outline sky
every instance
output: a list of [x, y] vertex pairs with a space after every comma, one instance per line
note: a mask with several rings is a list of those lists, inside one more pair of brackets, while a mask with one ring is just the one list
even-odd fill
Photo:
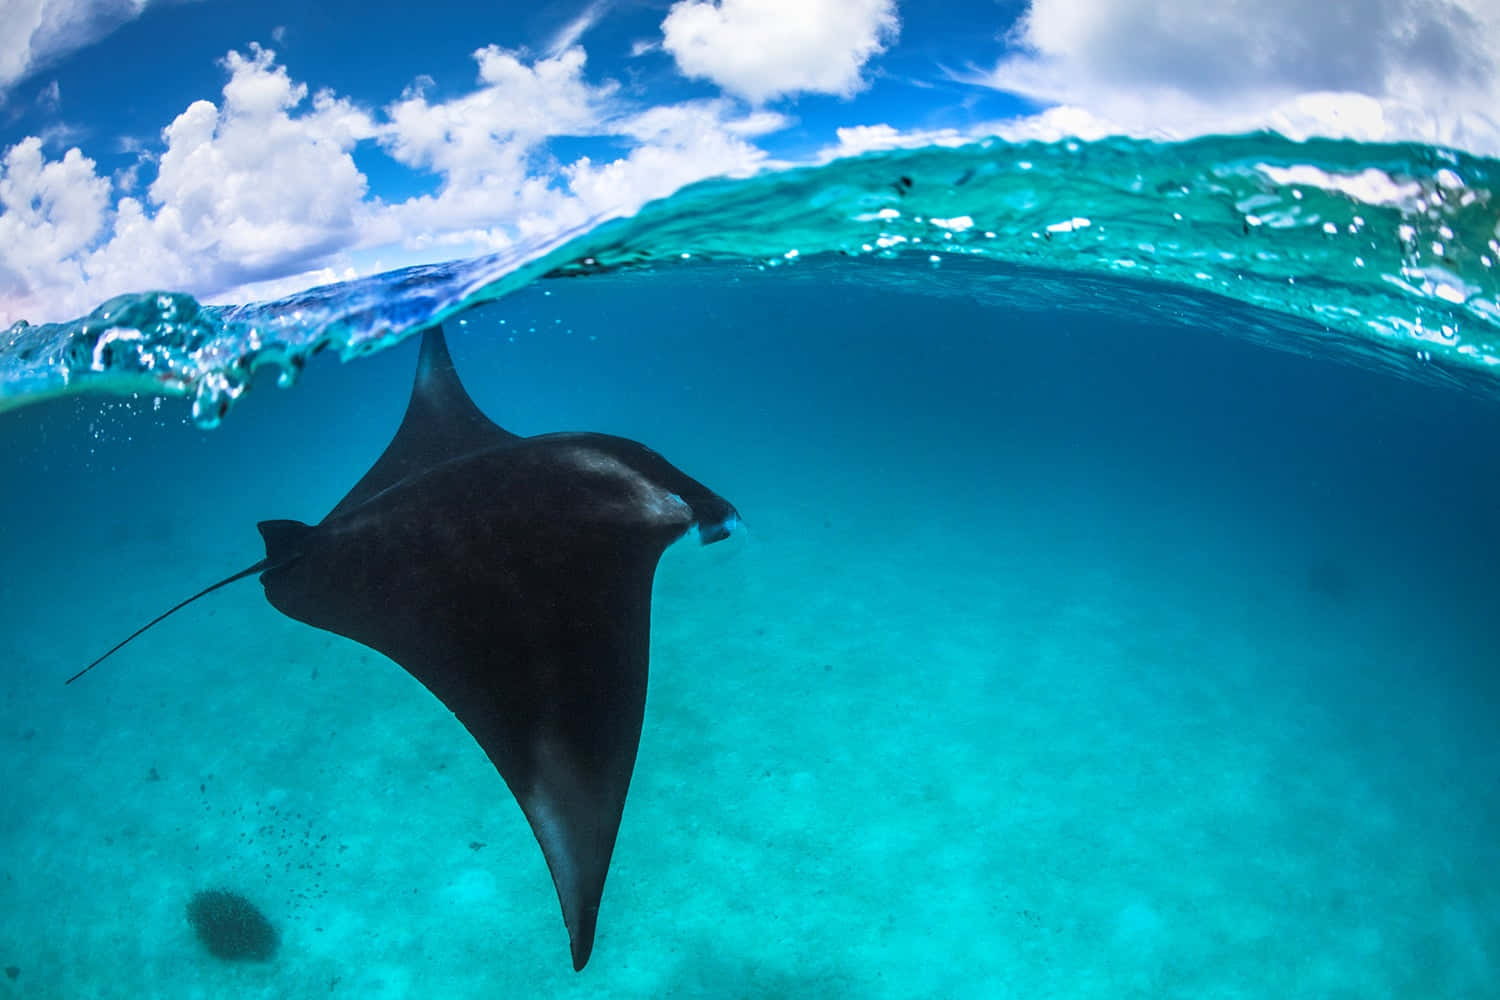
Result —
[[628, 211], [691, 182], [905, 145], [1120, 134], [1168, 139], [1271, 128], [1297, 139], [1315, 135], [1435, 143], [1500, 157], [1500, 0], [633, 0], [423, 0], [0, 0], [0, 325], [73, 319], [116, 294], [170, 288], [213, 302], [251, 301], [406, 265], [473, 256]]

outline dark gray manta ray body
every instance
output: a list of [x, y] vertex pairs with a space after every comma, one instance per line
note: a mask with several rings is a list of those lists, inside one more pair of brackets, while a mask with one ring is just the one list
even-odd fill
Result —
[[592, 949], [600, 900], [635, 761], [644, 712], [648, 668], [650, 601], [654, 571], [665, 548], [695, 528], [703, 545], [727, 538], [740, 522], [733, 506], [638, 442], [595, 433], [556, 433], [523, 438], [507, 432], [484, 416], [459, 382], [439, 327], [425, 332], [414, 387], [401, 427], [378, 461], [318, 525], [282, 520], [260, 522], [267, 558], [183, 601], [124, 640], [73, 679], [179, 608], [224, 585], [258, 572], [271, 605], [294, 619], [347, 637], [389, 656], [419, 680], [456, 715], [493, 762], [524, 811], [545, 856], [561, 903], [575, 969], [583, 969]]

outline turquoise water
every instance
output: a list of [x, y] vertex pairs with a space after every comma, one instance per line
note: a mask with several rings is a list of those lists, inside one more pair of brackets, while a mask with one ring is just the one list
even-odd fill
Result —
[[[144, 295], [74, 324], [13, 329], [3, 352], [0, 760], [0, 969], [0, 989], [23, 997], [726, 997], [1491, 997], [1500, 971], [1500, 672], [1500, 501], [1494, 163], [1436, 150], [1244, 137], [1168, 146], [1130, 143], [919, 150], [693, 190], [565, 242], [233, 310]], [[61, 681], [160, 609], [261, 557], [256, 520], [322, 517], [379, 454], [402, 417], [416, 356], [409, 332], [440, 317], [472, 396], [509, 430], [598, 429], [644, 441], [737, 505], [750, 530], [742, 545], [669, 550], [656, 577], [647, 723], [589, 967], [575, 975], [545, 864], [509, 792], [464, 729], [407, 674], [374, 652], [277, 614], [252, 579], [205, 597], [68, 688]], [[252, 898], [281, 935], [271, 961], [226, 964], [201, 949], [184, 914], [194, 892], [224, 888]]]
[[[993, 140], [964, 147], [892, 151], [736, 181], [704, 182], [648, 206], [636, 216], [525, 243], [489, 257], [414, 268], [308, 291], [277, 302], [207, 307], [170, 290], [123, 296], [70, 323], [14, 326], [0, 336], [0, 408], [77, 390], [190, 395], [200, 424], [221, 420], [258, 370], [273, 368], [289, 383], [312, 354], [332, 347], [348, 358], [389, 346], [424, 326], [503, 296], [541, 277], [573, 277], [631, 269], [692, 270], [707, 262], [805, 272], [809, 261], [826, 265], [796, 276], [917, 287], [1013, 307], [1056, 296], [1117, 317], [1148, 311], [1164, 321], [1212, 326], [1225, 304], [1253, 304], [1232, 333], [1274, 346], [1389, 365], [1448, 380], [1483, 379], [1500, 363], [1500, 163], [1418, 144], [1375, 145], [1329, 140], [1292, 142], [1269, 133], [1168, 143], [1121, 139], [1014, 144]], [[957, 271], [915, 276], [908, 268], [867, 265], [891, 260]]]

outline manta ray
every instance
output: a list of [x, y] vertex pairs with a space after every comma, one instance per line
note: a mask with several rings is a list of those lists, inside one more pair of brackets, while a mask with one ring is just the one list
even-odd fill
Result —
[[447, 706], [489, 757], [524, 812], [544, 855], [561, 904], [575, 970], [583, 970], [592, 950], [600, 901], [635, 763], [646, 699], [652, 582], [660, 557], [670, 544], [694, 532], [703, 545], [726, 539], [740, 524], [735, 507], [639, 442], [598, 433], [568, 431], [521, 438], [483, 415], [458, 378], [440, 326], [424, 331], [414, 386], [399, 430], [375, 464], [316, 526], [286, 519], [259, 522], [266, 558], [186, 599], [143, 626], [68, 680], [72, 682], [164, 618], [218, 588], [258, 573], [271, 606], [295, 620], [347, 637], [395, 660]]

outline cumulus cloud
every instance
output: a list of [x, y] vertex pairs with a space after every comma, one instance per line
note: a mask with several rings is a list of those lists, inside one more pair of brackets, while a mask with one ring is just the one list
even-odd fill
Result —
[[652, 108], [620, 123], [618, 130], [638, 143], [627, 156], [597, 165], [585, 156], [564, 168], [563, 173], [579, 206], [590, 216], [632, 212], [651, 199], [665, 196], [686, 184], [710, 176], [745, 176], [763, 166], [767, 154], [746, 139], [784, 128], [789, 122], [782, 116], [765, 112], [739, 113], [729, 101], [713, 100]]
[[26, 139], [7, 152], [0, 175], [0, 274], [0, 320], [61, 318], [84, 311], [110, 295], [156, 288], [188, 289], [203, 295], [320, 266], [324, 258], [357, 239], [365, 210], [366, 181], [349, 154], [355, 143], [375, 133], [368, 114], [324, 92], [308, 100], [306, 86], [292, 82], [270, 51], [253, 46], [248, 56], [233, 52], [223, 62], [230, 75], [221, 104], [196, 100], [164, 130], [156, 177], [141, 198], [124, 193], [134, 185], [130, 173], [119, 177], [120, 199], [111, 205], [113, 182], [97, 174], [95, 164], [74, 147], [59, 161], [45, 162], [40, 139]]
[[[634, 111], [621, 100], [615, 83], [590, 84], [584, 77], [585, 52], [579, 47], [526, 63], [518, 53], [491, 47], [475, 52], [481, 70], [477, 90], [445, 102], [430, 102], [421, 91], [412, 91], [389, 107], [380, 142], [398, 162], [438, 173], [443, 179], [436, 192], [382, 208], [371, 222], [365, 243], [399, 242], [408, 248], [443, 247], [451, 253], [500, 249], [520, 238], [544, 235], [597, 218], [632, 211], [645, 202], [705, 176], [749, 173], [766, 155], [746, 139], [787, 126], [786, 117], [766, 111], [744, 112], [727, 100], [689, 102]], [[548, 140], [560, 136], [617, 138], [631, 147], [624, 156], [600, 162], [586, 155], [566, 163], [554, 159]]]
[[375, 124], [365, 112], [325, 91], [314, 96], [308, 109], [292, 113], [307, 102], [307, 86], [293, 82], [270, 50], [252, 46], [249, 57], [231, 52], [224, 62], [231, 75], [219, 107], [208, 101], [196, 101], [163, 132], [166, 146], [148, 196], [159, 209], [153, 221], [165, 241], [182, 241], [174, 249], [215, 253], [231, 282], [249, 280], [305, 262], [348, 242], [357, 231], [357, 209], [366, 194], [366, 182], [349, 153], [358, 141], [375, 135]]
[[102, 232], [110, 194], [110, 183], [96, 174], [95, 163], [73, 148], [60, 160], [50, 161], [43, 155], [41, 139], [31, 136], [9, 149], [0, 161], [0, 305], [9, 300], [33, 303], [36, 287], [80, 287], [87, 281], [82, 257]]
[[1131, 134], [1172, 136], [1271, 127], [1291, 135], [1334, 134], [1369, 140], [1411, 140], [1444, 143], [1492, 153], [1500, 150], [1500, 64], [1500, 7], [1491, 0], [1347, 0], [1338, 4], [1295, 0], [1223, 0], [1210, 4], [1163, 4], [1156, 0], [1034, 0], [1007, 39], [1019, 49], [1001, 58], [992, 69], [953, 75], [1044, 103], [1077, 107]]
[[[50, 160], [43, 139], [31, 137], [0, 155], [0, 323], [67, 319], [116, 294], [160, 288], [187, 291], [206, 299], [245, 301], [354, 276], [351, 261], [385, 259], [411, 263], [502, 248], [523, 237], [547, 235], [601, 216], [616, 215], [707, 175], [749, 173], [766, 159], [751, 139], [789, 125], [787, 117], [724, 98], [640, 109], [623, 102], [614, 82], [589, 83], [582, 48], [538, 58], [490, 46], [473, 53], [479, 73], [474, 89], [446, 100], [430, 99], [431, 81], [419, 81], [385, 108], [371, 112], [327, 91], [310, 95], [267, 50], [253, 45], [247, 54], [231, 53], [222, 62], [228, 74], [220, 102], [194, 101], [163, 130], [159, 145], [130, 141], [127, 148], [156, 163], [155, 179], [140, 192], [133, 167], [105, 178], [78, 148]], [[361, 144], [382, 149], [397, 163], [438, 176], [437, 191], [393, 203], [373, 198], [352, 154]], [[627, 148], [618, 158], [558, 160], [549, 143], [560, 137], [607, 137]]]
[[440, 175], [438, 191], [381, 208], [373, 217], [363, 240], [367, 244], [400, 242], [408, 247], [447, 247], [452, 253], [494, 250], [508, 246], [516, 237], [547, 231], [587, 216], [569, 209], [567, 193], [556, 185], [557, 167], [547, 153], [547, 141], [553, 136], [588, 136], [610, 132], [609, 122], [620, 112], [613, 99], [618, 87], [611, 83], [592, 85], [584, 78], [585, 51], [577, 47], [527, 63], [519, 53], [490, 46], [473, 53], [480, 71], [476, 90], [447, 101], [430, 102], [421, 88], [412, 89], [386, 109], [387, 122], [380, 134], [380, 143], [396, 161]]
[[421, 89], [411, 91], [387, 109], [390, 123], [380, 140], [393, 157], [404, 164], [442, 173], [448, 186], [467, 187], [483, 184], [488, 176], [516, 177], [525, 173], [525, 157], [549, 136], [598, 134], [612, 111], [610, 99], [617, 88], [611, 84], [592, 86], [583, 77], [585, 50], [576, 47], [526, 65], [517, 53], [490, 46], [474, 53], [479, 66], [479, 87], [472, 93], [446, 102], [430, 103]]
[[0, 18], [0, 103], [9, 88], [50, 62], [100, 39], [143, 13], [152, 0], [5, 0], [3, 14]]
[[895, 39], [900, 28], [894, 0], [677, 0], [662, 23], [663, 45], [685, 75], [709, 80], [726, 91], [757, 103], [800, 93], [819, 93], [849, 96], [866, 86], [862, 73], [867, 62]]

